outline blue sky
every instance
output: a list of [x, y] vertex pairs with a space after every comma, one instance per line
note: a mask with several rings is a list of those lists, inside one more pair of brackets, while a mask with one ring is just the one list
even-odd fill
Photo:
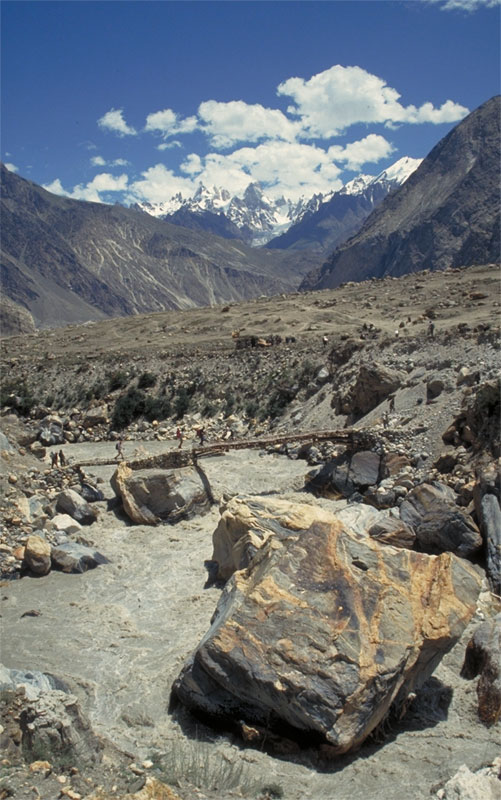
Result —
[[215, 1], [123, 0], [39, 2], [2, 0], [2, 160], [20, 174], [61, 194], [106, 202], [162, 202], [178, 192], [189, 197], [200, 181], [241, 194], [250, 181], [261, 180], [268, 195], [296, 198], [335, 189], [361, 172], [374, 175], [403, 156], [422, 158], [464, 116], [500, 91], [500, 0], [359, 0], [228, 2]]

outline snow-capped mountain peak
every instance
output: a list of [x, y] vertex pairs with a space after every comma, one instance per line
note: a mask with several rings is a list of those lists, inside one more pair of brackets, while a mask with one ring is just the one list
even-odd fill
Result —
[[408, 157], [407, 156], [400, 159], [392, 165], [380, 173], [373, 181], [380, 181], [385, 180], [393, 183], [398, 186], [404, 183], [408, 178], [420, 165], [423, 159], [419, 159]]
[[[244, 238], [253, 245], [262, 245], [283, 233], [307, 214], [314, 213], [325, 203], [331, 200], [336, 193], [332, 191], [324, 194], [319, 193], [309, 198], [302, 197], [294, 201], [283, 196], [273, 199], [266, 195], [261, 184], [255, 181], [249, 183], [243, 193], [232, 195], [226, 188], [213, 186], [209, 188], [200, 182], [192, 197], [185, 198], [180, 193], [160, 203], [154, 204], [143, 202], [135, 206], [156, 217], [167, 217], [179, 210], [201, 215], [206, 212], [225, 216], [228, 220], [242, 230]], [[405, 157], [399, 160], [376, 176], [361, 174], [347, 183], [338, 193], [344, 195], [361, 196], [368, 192], [373, 194], [377, 186], [384, 185], [386, 191], [402, 184], [419, 165], [422, 160]]]

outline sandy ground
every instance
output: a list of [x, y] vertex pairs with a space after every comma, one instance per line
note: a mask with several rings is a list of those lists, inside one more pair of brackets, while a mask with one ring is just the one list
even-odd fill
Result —
[[[300, 757], [279, 757], [244, 747], [230, 735], [210, 731], [181, 713], [181, 720], [168, 714], [170, 688], [181, 667], [208, 628], [220, 591], [217, 587], [204, 588], [208, 577], [203, 562], [212, 556], [211, 536], [219, 517], [217, 503], [207, 515], [172, 526], [133, 526], [108, 509], [103, 501], [98, 522], [84, 531], [85, 537], [110, 559], [110, 564], [78, 576], [52, 572], [44, 578], [26, 578], [2, 586], [2, 659], [7, 667], [38, 669], [58, 675], [80, 696], [96, 730], [139, 758], [174, 748], [195, 748], [197, 739], [206, 738], [213, 754], [230, 762], [244, 762], [247, 786], [277, 783], [282, 787], [284, 800], [352, 800], [374, 798], [421, 800], [465, 763], [473, 770], [491, 761], [501, 751], [501, 730], [487, 730], [477, 721], [475, 683], [458, 678], [468, 634], [443, 661], [421, 694], [417, 705], [380, 743], [365, 744], [357, 754], [320, 766], [313, 751], [306, 751]], [[203, 461], [216, 498], [226, 493], [293, 493], [301, 488], [307, 464], [282, 457], [242, 451]], [[96, 445], [77, 445], [72, 455], [80, 458], [91, 452], [96, 458]], [[102, 467], [102, 479], [107, 482], [111, 467]], [[112, 443], [98, 446], [106, 453], [114, 448]], [[38, 610], [41, 615], [22, 617], [29, 610]], [[155, 447], [166, 443], [147, 443]]]

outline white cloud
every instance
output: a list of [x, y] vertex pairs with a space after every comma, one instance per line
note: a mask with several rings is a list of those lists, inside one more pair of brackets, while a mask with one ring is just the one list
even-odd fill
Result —
[[501, 5], [501, 0], [425, 0], [425, 2], [431, 3], [440, 4], [442, 10], [449, 11], [454, 10], [458, 10], [470, 12], [474, 12], [483, 7], [495, 7]]
[[429, 102], [418, 108], [412, 105], [405, 107], [399, 101], [400, 96], [397, 90], [386, 85], [385, 81], [359, 67], [346, 67], [336, 65], [306, 81], [296, 77], [284, 81], [277, 89], [278, 94], [292, 97], [296, 104], [288, 107], [288, 112], [299, 117], [304, 131], [304, 136], [323, 138], [329, 138], [341, 134], [346, 128], [358, 123], [382, 123], [390, 126], [397, 123], [440, 122], [458, 121], [468, 113], [468, 109], [450, 100], [446, 101], [438, 110]]
[[128, 200], [134, 202], [139, 199], [154, 203], [164, 201], [170, 198], [179, 192], [185, 197], [190, 197], [195, 188], [190, 180], [176, 175], [171, 170], [166, 168], [163, 164], [160, 163], [152, 167], [141, 173], [143, 178], [131, 184], [129, 194]]
[[124, 192], [128, 186], [128, 177], [125, 173], [119, 176], [114, 176], [109, 173], [100, 173], [94, 177], [91, 181], [86, 184], [80, 184], [76, 186], [70, 192], [64, 189], [59, 178], [55, 179], [51, 184], [43, 185], [45, 189], [56, 194], [72, 198], [94, 202], [102, 202], [101, 193], [116, 192]]
[[11, 163], [6, 162], [4, 165], [8, 170], [12, 172], [17, 173], [19, 170], [17, 166]]
[[346, 168], [352, 170], [360, 169], [365, 163], [374, 163], [392, 154], [395, 150], [394, 146], [382, 136], [375, 134], [370, 134], [363, 139], [350, 143], [345, 146], [333, 145], [327, 151], [329, 156], [333, 161], [342, 162], [346, 162]]
[[44, 189], [55, 194], [65, 196], [70, 196], [63, 187], [59, 178], [54, 180], [49, 184], [44, 184], [42, 185]]
[[182, 143], [178, 140], [173, 140], [169, 142], [163, 142], [156, 147], [157, 150], [162, 151], [169, 149], [178, 148], [182, 147]]
[[91, 159], [91, 164], [94, 166], [112, 166], [110, 167], [119, 166], [126, 166], [130, 163], [126, 159], [120, 158], [115, 159], [108, 162], [101, 156], [96, 156]]
[[127, 124], [123, 116], [123, 109], [112, 109], [105, 113], [98, 121], [98, 125], [102, 128], [118, 134], [121, 137], [128, 135], [138, 135], [135, 129]]
[[210, 138], [212, 145], [218, 148], [224, 148], [229, 147], [238, 142], [254, 142], [264, 139], [280, 139], [288, 141], [293, 141], [301, 130], [297, 122], [289, 120], [280, 110], [266, 108], [259, 104], [250, 105], [242, 101], [220, 102], [209, 100], [199, 105], [199, 115], [203, 124], [203, 129]]
[[160, 133], [165, 139], [170, 136], [184, 134], [193, 132], [198, 126], [197, 116], [193, 116], [182, 119], [179, 115], [170, 109], [164, 109], [164, 110], [152, 113], [147, 116], [144, 130], [147, 132]]
[[262, 183], [267, 194], [271, 197], [278, 197], [284, 195], [294, 200], [303, 195], [310, 196], [317, 192], [324, 192], [341, 187], [342, 183], [339, 179], [340, 169], [322, 148], [300, 143], [274, 142], [267, 142], [255, 147], [247, 147], [241, 148], [227, 155], [212, 152], [202, 159], [196, 154], [191, 154], [181, 166], [182, 170], [191, 176], [194, 188], [200, 181], [207, 186], [215, 186], [227, 188], [231, 193], [241, 195], [250, 183], [256, 181]]

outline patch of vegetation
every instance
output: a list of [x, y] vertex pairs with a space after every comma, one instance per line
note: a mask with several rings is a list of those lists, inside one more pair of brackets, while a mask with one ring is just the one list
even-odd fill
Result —
[[202, 415], [207, 418], [214, 417], [218, 411], [217, 406], [213, 403], [208, 400], [202, 408]]
[[121, 388], [125, 388], [129, 382], [130, 376], [123, 371], [118, 371], [111, 373], [108, 377], [108, 386], [110, 392], [115, 391]]
[[226, 792], [238, 789], [243, 796], [255, 796], [259, 789], [252, 783], [248, 773], [248, 766], [241, 760], [229, 761], [221, 758], [220, 754], [210, 751], [208, 743], [197, 741], [187, 746], [173, 746], [169, 752], [161, 755], [153, 755], [151, 759], [154, 765], [152, 770], [158, 779], [171, 786], [181, 788], [191, 786], [203, 791], [218, 792], [218, 796], [224, 797]]
[[3, 382], [0, 388], [0, 406], [9, 406], [23, 416], [29, 416], [32, 409], [36, 404], [37, 400], [33, 395], [31, 390], [24, 381], [20, 384], [14, 380]]
[[138, 380], [137, 389], [144, 389], [153, 387], [157, 381], [157, 377], [154, 373], [145, 371], [141, 374]]
[[184, 415], [188, 410], [190, 406], [191, 399], [190, 395], [185, 387], [181, 387], [174, 401], [174, 411], [176, 420], [182, 419]]
[[171, 416], [171, 404], [169, 399], [164, 396], [159, 396], [157, 397], [146, 397], [144, 407], [144, 417], [151, 422], [154, 420], [164, 420]]
[[262, 787], [261, 791], [259, 795], [259, 800], [280, 800], [284, 795], [284, 791], [281, 785], [277, 783], [271, 783]]
[[146, 396], [142, 391], [132, 386], [126, 394], [121, 395], [117, 400], [114, 407], [112, 415], [111, 424], [113, 430], [121, 430], [136, 419], [144, 414], [146, 406]]

